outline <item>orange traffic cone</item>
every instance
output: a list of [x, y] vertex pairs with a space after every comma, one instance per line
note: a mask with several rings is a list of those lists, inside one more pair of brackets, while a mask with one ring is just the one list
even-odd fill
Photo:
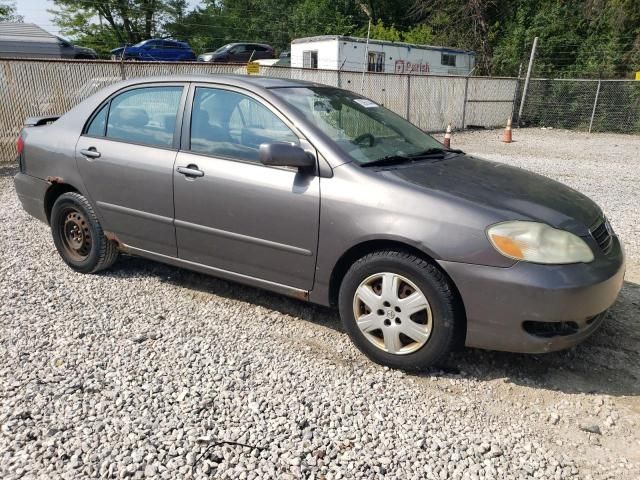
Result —
[[446, 148], [450, 148], [452, 133], [452, 129], [451, 124], [450, 122], [447, 126], [444, 138], [444, 145]]
[[502, 138], [502, 142], [507, 143], [511, 143], [512, 141], [512, 120], [510, 116], [507, 121], [507, 124], [504, 131]]

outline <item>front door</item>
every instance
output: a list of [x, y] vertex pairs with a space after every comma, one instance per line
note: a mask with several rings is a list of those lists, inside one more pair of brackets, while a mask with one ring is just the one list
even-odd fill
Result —
[[231, 272], [291, 287], [308, 290], [312, 288], [318, 239], [319, 207], [319, 177], [292, 169], [268, 167], [258, 162], [259, 144], [267, 142], [286, 142], [299, 143], [298, 135], [286, 120], [248, 92], [199, 86], [192, 90], [191, 112], [187, 107], [184, 132], [191, 132], [183, 137], [183, 151], [179, 152], [174, 173], [175, 224], [179, 258]]
[[179, 84], [166, 84], [152, 86], [134, 87], [116, 95], [100, 107], [88, 124], [76, 147], [77, 164], [88, 194], [98, 211], [105, 231], [113, 233], [128, 246], [172, 256], [177, 254], [173, 221], [174, 214], [172, 188], [174, 163], [176, 158], [178, 141], [175, 127], [183, 99], [184, 86]]

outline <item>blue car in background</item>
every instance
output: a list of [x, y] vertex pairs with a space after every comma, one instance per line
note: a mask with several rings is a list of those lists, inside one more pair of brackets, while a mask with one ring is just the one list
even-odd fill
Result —
[[188, 43], [174, 40], [162, 39], [149, 39], [130, 46], [121, 47], [111, 50], [111, 59], [115, 60], [119, 60], [123, 59], [128, 60], [153, 61], [195, 61], [196, 57]]

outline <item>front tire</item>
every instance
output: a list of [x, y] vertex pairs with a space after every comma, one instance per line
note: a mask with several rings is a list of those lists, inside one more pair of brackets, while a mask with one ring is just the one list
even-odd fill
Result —
[[115, 261], [118, 255], [118, 248], [115, 242], [107, 239], [94, 211], [87, 199], [78, 193], [69, 192], [61, 195], [57, 198], [52, 208], [51, 217], [51, 227], [54, 243], [62, 259], [74, 270], [81, 273], [93, 273], [110, 267]]
[[440, 363], [455, 345], [457, 330], [463, 325], [459, 303], [449, 280], [437, 267], [422, 258], [397, 250], [371, 252], [354, 263], [343, 278], [339, 294], [339, 310], [344, 327], [355, 345], [368, 357], [377, 363], [402, 370], [420, 370]]

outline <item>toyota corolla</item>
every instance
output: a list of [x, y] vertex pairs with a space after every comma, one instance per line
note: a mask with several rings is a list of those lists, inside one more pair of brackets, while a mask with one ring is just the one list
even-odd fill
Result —
[[18, 139], [19, 172], [15, 178], [16, 189], [25, 211], [50, 225], [55, 245], [66, 264], [79, 273], [93, 273], [111, 267], [120, 251], [338, 308], [344, 327], [357, 347], [376, 362], [403, 369], [419, 369], [438, 362], [452, 349], [459, 345], [516, 352], [545, 353], [575, 345], [596, 331], [619, 293], [624, 277], [624, 250], [601, 209], [587, 197], [556, 181], [504, 164], [486, 161], [444, 146], [424, 132], [378, 103], [341, 89], [306, 82], [258, 77], [179, 76], [136, 79], [111, 85], [60, 117], [28, 119]]

